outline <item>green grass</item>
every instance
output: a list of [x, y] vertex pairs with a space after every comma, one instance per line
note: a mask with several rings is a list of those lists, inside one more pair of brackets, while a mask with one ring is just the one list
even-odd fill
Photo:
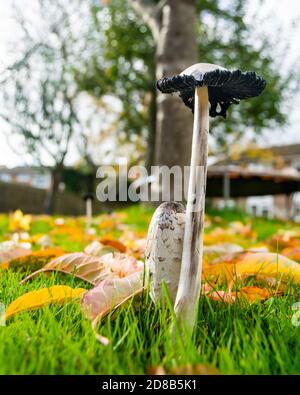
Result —
[[[293, 313], [291, 305], [300, 298], [299, 292], [297, 296], [287, 295], [279, 299], [273, 298], [263, 304], [235, 305], [224, 305], [202, 297], [199, 303], [199, 311], [195, 338], [186, 346], [178, 345], [175, 349], [171, 342], [169, 334], [171, 315], [167, 308], [162, 309], [154, 305], [145, 294], [143, 301], [137, 300], [123, 307], [99, 326], [98, 331], [112, 341], [108, 346], [103, 346], [96, 340], [89, 321], [83, 318], [78, 303], [69, 303], [63, 306], [51, 306], [35, 311], [21, 314], [10, 320], [5, 327], [0, 327], [0, 374], [135, 374], [147, 372], [148, 367], [162, 365], [169, 368], [181, 365], [203, 363], [218, 367], [223, 374], [300, 374], [300, 327], [294, 327], [290, 321]], [[8, 303], [25, 292], [46, 286], [61, 284], [87, 287], [83, 282], [62, 275], [52, 274], [50, 278], [42, 276], [23, 286], [19, 286], [20, 274], [8, 272], [1, 276], [1, 300]]]
[[[300, 300], [300, 288], [290, 287], [283, 297], [270, 299], [264, 303], [226, 305], [212, 301], [206, 297], [201, 297], [200, 301], [195, 335], [191, 341], [184, 345], [177, 339], [178, 343], [175, 348], [170, 337], [171, 313], [168, 308], [155, 306], [146, 293], [139, 299], [132, 300], [99, 325], [98, 332], [110, 339], [110, 345], [104, 346], [97, 341], [89, 321], [83, 317], [78, 303], [72, 301], [62, 306], [52, 305], [39, 310], [20, 314], [8, 321], [6, 326], [0, 328], [0, 374], [144, 374], [150, 367], [163, 366], [168, 370], [181, 365], [204, 363], [217, 368], [224, 374], [300, 374], [300, 327], [293, 326], [291, 320], [293, 313], [292, 304]], [[21, 286], [19, 282], [26, 274], [10, 270], [0, 273], [0, 301], [7, 305], [23, 293], [52, 285], [62, 284], [78, 287], [90, 288], [87, 284], [73, 277], [55, 273], [49, 276], [41, 275]], [[146, 219], [142, 218], [143, 208], [128, 208], [128, 218], [124, 222], [135, 224], [136, 229], [144, 230], [152, 211], [146, 208]], [[283, 227], [282, 223], [259, 220], [257, 230], [259, 234], [274, 233], [278, 228]], [[39, 230], [46, 225], [38, 225]]]

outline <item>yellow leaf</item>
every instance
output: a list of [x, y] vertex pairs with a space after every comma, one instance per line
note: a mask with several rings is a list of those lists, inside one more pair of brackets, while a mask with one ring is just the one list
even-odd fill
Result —
[[6, 311], [6, 319], [8, 319], [21, 312], [22, 312], [43, 307], [51, 303], [58, 303], [58, 304], [66, 302], [76, 298], [82, 295], [87, 289], [79, 288], [73, 289], [70, 287], [61, 285], [57, 285], [49, 288], [44, 288], [36, 291], [32, 291], [25, 294], [21, 296], [11, 303], [8, 307]]
[[217, 280], [224, 280], [231, 281], [238, 278], [247, 276], [256, 276], [272, 278], [285, 281], [290, 277], [292, 278], [295, 283], [300, 283], [300, 264], [287, 258], [286, 257], [275, 253], [248, 252], [246, 253], [234, 254], [220, 258], [217, 262], [205, 263], [202, 277]]
[[17, 210], [10, 216], [9, 223], [9, 230], [12, 231], [28, 231], [30, 228], [32, 221], [32, 216], [30, 215], [24, 215], [21, 210]]

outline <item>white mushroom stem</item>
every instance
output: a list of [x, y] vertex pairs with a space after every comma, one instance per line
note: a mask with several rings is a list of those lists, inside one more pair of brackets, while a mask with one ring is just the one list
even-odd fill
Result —
[[194, 326], [201, 285], [202, 262], [203, 250], [203, 239], [206, 185], [208, 146], [209, 120], [209, 108], [208, 91], [207, 87], [195, 88], [195, 100], [194, 119], [191, 160], [187, 202], [186, 216], [181, 269], [178, 290], [175, 303], [175, 311], [178, 322], [185, 325], [186, 330], [192, 332]]
[[92, 219], [92, 199], [88, 198], [86, 201], [86, 228], [87, 232], [91, 227]]

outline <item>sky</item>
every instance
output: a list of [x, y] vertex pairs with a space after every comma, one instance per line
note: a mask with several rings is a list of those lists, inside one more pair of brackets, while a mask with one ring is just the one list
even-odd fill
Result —
[[[261, 7], [261, 15], [267, 15], [272, 11], [277, 23], [281, 25], [283, 30], [287, 35], [292, 45], [293, 51], [292, 55], [297, 56], [300, 52], [300, 25], [297, 33], [293, 35], [288, 35], [287, 28], [296, 17], [300, 17], [300, 0], [264, 0], [264, 7], [260, 6], [261, 0], [250, 0], [250, 14], [258, 7]], [[23, 4], [26, 8], [30, 7], [34, 0], [0, 0], [0, 73], [3, 68], [12, 62], [12, 54], [6, 49], [15, 33], [15, 27], [11, 13], [11, 8], [14, 1], [18, 4]], [[258, 140], [261, 145], [290, 144], [295, 142], [300, 143], [300, 111], [297, 110], [300, 108], [300, 93], [293, 111], [290, 115], [288, 125], [280, 130], [275, 130], [271, 133], [267, 132]], [[10, 138], [10, 145], [7, 144], [7, 126], [4, 122], [0, 120], [0, 166], [4, 165], [11, 167], [24, 164], [24, 155], [20, 155], [16, 153], [14, 147], [18, 147], [19, 141], [14, 138]], [[264, 29], [266, 29], [271, 35], [275, 20], [266, 17]], [[77, 158], [74, 150], [68, 157], [69, 164], [72, 164]], [[25, 157], [26, 160], [30, 162], [30, 157]], [[249, 21], [251, 17], [249, 14]]]

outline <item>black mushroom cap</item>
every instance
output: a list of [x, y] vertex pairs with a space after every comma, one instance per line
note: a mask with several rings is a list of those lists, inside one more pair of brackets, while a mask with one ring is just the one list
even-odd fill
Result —
[[[215, 117], [219, 115], [226, 118], [226, 111], [231, 104], [238, 104], [241, 99], [245, 99], [257, 96], [263, 91], [266, 85], [266, 81], [254, 72], [242, 72], [239, 70], [230, 71], [215, 65], [202, 63], [190, 67], [178, 75], [167, 78], [163, 78], [157, 81], [157, 88], [164, 93], [171, 93], [178, 92], [185, 105], [194, 111], [194, 103], [195, 87], [207, 86], [210, 104], [210, 116]], [[216, 111], [219, 105], [220, 111]]]
[[95, 196], [93, 192], [87, 192], [83, 194], [82, 193], [82, 198], [84, 201], [91, 200], [93, 201], [95, 198]]

